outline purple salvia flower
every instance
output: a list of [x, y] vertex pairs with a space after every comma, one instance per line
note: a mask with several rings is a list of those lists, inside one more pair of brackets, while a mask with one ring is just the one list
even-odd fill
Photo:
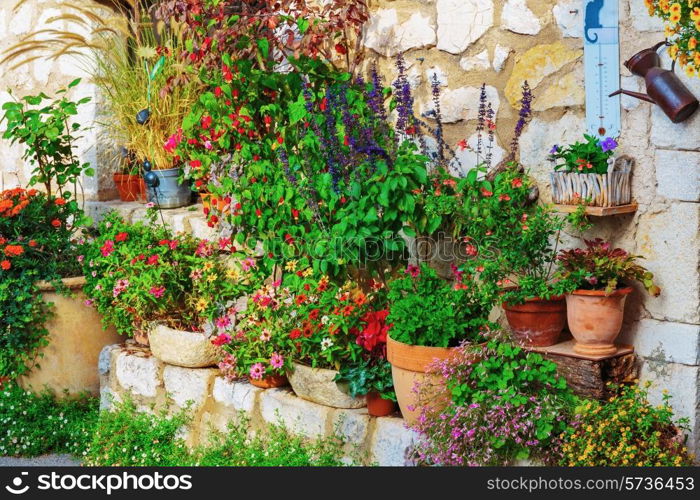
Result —
[[524, 128], [528, 121], [531, 115], [531, 105], [533, 97], [528, 82], [524, 81], [522, 88], [522, 93], [521, 106], [519, 114], [519, 118], [516, 124], [514, 132], [514, 137], [511, 143], [511, 151], [509, 157], [511, 161], [515, 161], [519, 146], [519, 140]]
[[431, 82], [431, 87], [432, 97], [434, 105], [436, 126], [434, 135], [437, 143], [437, 149], [438, 147], [437, 156], [438, 164], [443, 166], [445, 157], [443, 143], [444, 143], [443, 136], [443, 128], [440, 101], [440, 83], [436, 72], [433, 75]]

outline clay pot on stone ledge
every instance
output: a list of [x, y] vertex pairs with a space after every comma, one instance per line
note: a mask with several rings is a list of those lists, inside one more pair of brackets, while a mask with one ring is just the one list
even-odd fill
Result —
[[370, 416], [378, 417], [382, 417], [390, 415], [396, 410], [396, 403], [391, 400], [382, 398], [381, 395], [375, 392], [371, 392], [366, 395], [367, 401], [367, 408]]
[[261, 379], [257, 379], [249, 378], [250, 384], [256, 387], [265, 389], [283, 387], [289, 385], [289, 381], [287, 376], [278, 374], [265, 377]]
[[561, 333], [566, 323], [566, 302], [564, 296], [557, 296], [548, 300], [537, 298], [527, 299], [525, 303], [517, 305], [502, 304], [514, 338], [524, 346], [529, 347], [546, 347], [556, 344]]
[[141, 201], [145, 202], [145, 184], [142, 177], [139, 175], [121, 174], [116, 173], [112, 176], [119, 195], [120, 200], [124, 202]]
[[613, 291], [610, 295], [606, 295], [605, 290], [577, 290], [566, 296], [568, 325], [575, 340], [574, 351], [581, 354], [590, 355], [607, 355], [614, 354], [617, 350], [614, 342], [620, 332], [623, 321], [624, 307], [626, 298], [633, 290], [630, 286]]

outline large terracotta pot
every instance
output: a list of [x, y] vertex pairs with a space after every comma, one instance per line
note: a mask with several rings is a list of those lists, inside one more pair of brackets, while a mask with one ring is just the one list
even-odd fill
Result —
[[353, 409], [366, 406], [366, 397], [351, 397], [347, 390], [346, 384], [336, 382], [337, 371], [328, 369], [314, 368], [294, 362], [293, 369], [288, 372], [289, 382], [295, 394], [304, 399], [323, 405], [336, 408]]
[[113, 174], [113, 179], [119, 195], [120, 200], [125, 202], [136, 201], [145, 201], [145, 184], [142, 177], [140, 175], [118, 174]]
[[66, 389], [70, 396], [86, 391], [95, 395], [99, 393], [98, 357], [103, 347], [124, 341], [112, 327], [103, 330], [100, 316], [94, 308], [85, 305], [86, 298], [81, 290], [85, 283], [84, 277], [62, 279], [64, 285], [71, 290], [72, 296], [59, 295], [51, 284], [42, 282], [38, 283], [44, 302], [53, 303], [53, 315], [45, 325], [49, 332], [48, 345], [41, 350], [38, 362], [41, 368], [35, 368], [27, 375], [19, 379], [22, 387], [39, 391], [46, 386], [61, 397]]
[[287, 377], [288, 376], [276, 374], [265, 377], [262, 379], [256, 379], [250, 378], [249, 381], [253, 386], [264, 389], [282, 387], [289, 385], [289, 381]]
[[[444, 348], [408, 345], [394, 340], [388, 336], [387, 341], [387, 358], [392, 366], [392, 377], [397, 399], [402, 415], [408, 425], [412, 425], [416, 423], [424, 406], [438, 410], [448, 404], [449, 396], [445, 391], [442, 377], [437, 374], [427, 373], [430, 366], [436, 361], [446, 361], [457, 354], [457, 348]], [[416, 390], [419, 383], [421, 387], [420, 396]]]
[[554, 345], [557, 341], [566, 323], [566, 301], [562, 295], [548, 300], [537, 298], [527, 299], [525, 303], [516, 305], [503, 304], [507, 319], [515, 339], [525, 346], [532, 347], [544, 347]]
[[632, 291], [631, 287], [615, 290], [611, 295], [606, 295], [604, 290], [577, 290], [566, 296], [568, 325], [575, 340], [574, 351], [585, 355], [607, 355], [616, 353], [614, 342], [622, 327], [624, 307], [626, 298]]

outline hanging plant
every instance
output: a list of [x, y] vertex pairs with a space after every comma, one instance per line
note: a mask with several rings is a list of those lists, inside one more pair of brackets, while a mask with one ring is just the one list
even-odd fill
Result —
[[698, 76], [700, 71], [700, 51], [697, 46], [700, 39], [700, 3], [694, 0], [684, 0], [676, 2], [669, 0], [644, 0], [650, 15], [663, 19], [666, 24], [665, 35], [670, 45], [669, 52], [672, 58], [685, 69], [687, 75], [693, 77]]

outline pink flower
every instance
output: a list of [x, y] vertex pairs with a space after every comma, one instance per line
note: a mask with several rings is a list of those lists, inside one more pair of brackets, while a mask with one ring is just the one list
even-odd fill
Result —
[[88, 306], [88, 307], [92, 306], [93, 302], [93, 300], [92, 299], [88, 299], [84, 301], [84, 305]]
[[265, 342], [269, 341], [271, 338], [271, 336], [269, 330], [265, 329], [261, 332], [259, 339], [260, 341]]
[[113, 297], [118, 297], [129, 285], [129, 281], [125, 279], [119, 279], [113, 289]]
[[420, 269], [418, 266], [412, 265], [408, 265], [407, 270], [406, 268], [405, 274], [409, 274], [411, 277], [415, 278], [419, 276], [420, 274]]
[[155, 297], [156, 298], [160, 298], [164, 295], [165, 291], [165, 287], [163, 286], [154, 287], [156, 286], [152, 287], [151, 288], [149, 293]]
[[110, 240], [107, 240], [102, 246], [100, 249], [102, 256], [106, 257], [110, 255], [114, 250], [114, 241]]
[[[80, 255], [77, 257], [77, 261], [80, 263], [82, 263], [84, 260], [84, 255]], [[31, 241], [30, 244], [31, 246]]]
[[251, 378], [255, 380], [259, 380], [263, 378], [265, 373], [265, 367], [261, 364], [263, 363], [256, 363], [251, 366], [251, 367], [249, 371], [249, 374]]
[[146, 262], [147, 265], [155, 265], [157, 262], [158, 264], [159, 256], [160, 255], [155, 254], [150, 256], [149, 256]]
[[227, 333], [222, 333], [216, 337], [211, 341], [213, 345], [217, 346], [221, 346], [230, 343], [232, 339], [231, 336]]
[[155, 203], [153, 202], [150, 202], [146, 203], [145, 207], [147, 208], [151, 208], [155, 207]]
[[252, 268], [256, 268], [256, 261], [252, 258], [249, 257], [245, 259], [244, 260], [241, 264], [242, 269], [247, 272], [248, 271]]
[[222, 316], [222, 317], [217, 318], [215, 322], [217, 328], [221, 330], [228, 328], [231, 324], [231, 320], [230, 317], [226, 316]]
[[183, 131], [180, 127], [177, 132], [169, 137], [164, 145], [164, 148], [168, 153], [173, 154], [178, 146], [181, 142], [183, 138]]
[[227, 237], [221, 237], [218, 242], [219, 248], [220, 250], [224, 250], [229, 247], [231, 246], [232, 242], [231, 238]]
[[281, 355], [277, 353], [273, 352], [273, 353], [270, 359], [270, 365], [275, 369], [279, 369], [283, 367], [284, 365], [284, 357]]
[[281, 280], [277, 280], [272, 283], [272, 287], [275, 288], [279, 288], [281, 286], [282, 280], [280, 279]]

